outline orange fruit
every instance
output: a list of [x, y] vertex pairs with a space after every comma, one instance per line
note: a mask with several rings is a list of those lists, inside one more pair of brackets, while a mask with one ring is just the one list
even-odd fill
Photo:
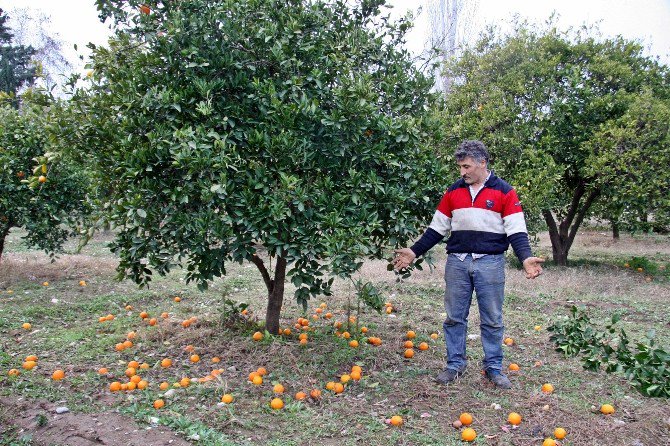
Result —
[[145, 370], [150, 368], [150, 365], [147, 363], [142, 363], [139, 368]]
[[359, 347], [359, 343], [358, 341], [354, 339], [349, 342], [349, 346], [353, 348], [355, 348]]
[[300, 401], [304, 400], [307, 398], [307, 394], [304, 392], [300, 391], [295, 394], [295, 400]]
[[308, 337], [307, 333], [300, 333], [299, 338], [299, 340], [307, 340], [308, 338]]
[[115, 392], [121, 390], [121, 383], [117, 381], [116, 382], [112, 382], [109, 387], [109, 388], [111, 392]]
[[346, 338], [344, 339], [349, 339], [351, 335], [350, 334], [350, 333], [346, 331], [342, 333], [342, 337]]
[[263, 379], [261, 376], [257, 375], [253, 377], [252, 382], [253, 384], [258, 386], [262, 384], [263, 383]]
[[459, 419], [459, 420], [462, 424], [462, 425], [466, 426], [470, 425], [473, 421], [473, 416], [469, 413], [465, 412], [460, 414]]
[[187, 387], [189, 386], [191, 382], [190, 378], [186, 377], [183, 377], [179, 382], [180, 386], [183, 387]]
[[259, 367], [256, 371], [257, 374], [261, 376], [263, 376], [267, 375], [268, 372], [265, 367]]
[[606, 415], [613, 414], [615, 411], [614, 407], [612, 405], [608, 404], [602, 404], [600, 408], [600, 412]]
[[142, 311], [139, 316], [143, 319], [145, 319], [149, 317], [148, 313], [144, 311]]
[[64, 379], [65, 376], [64, 371], [59, 369], [59, 370], [54, 371], [52, 375], [52, 379], [58, 381]]
[[162, 390], [167, 390], [169, 387], [169, 383], [167, 382], [163, 382], [159, 385], [159, 389]]
[[368, 328], [364, 326], [362, 327], [361, 327], [360, 331], [362, 332], [360, 333], [366, 334], [368, 332]]
[[103, 367], [99, 369], [98, 372], [100, 375], [104, 375], [108, 373], [108, 369], [104, 367]]
[[421, 342], [418, 347], [420, 349], [418, 350], [424, 351], [429, 349], [429, 345], [425, 342]]
[[175, 297], [174, 298], [174, 302], [181, 302], [181, 298], [177, 296]]
[[344, 390], [344, 385], [341, 383], [335, 383], [334, 386], [333, 391], [337, 394], [339, 394], [343, 392]]
[[131, 377], [135, 375], [136, 373], [136, 369], [133, 367], [128, 367], [125, 372], [125, 374], [127, 377]]
[[290, 336], [292, 333], [291, 329], [290, 328], [286, 328], [283, 330], [283, 334], [286, 336]]
[[645, 270], [643, 268], [639, 267], [637, 269], [638, 272], [642, 272]]
[[10, 369], [8, 372], [8, 376], [12, 376], [15, 377], [20, 375], [20, 374], [19, 370], [15, 369]]
[[252, 339], [255, 341], [259, 341], [263, 339], [263, 332], [262, 334], [259, 330], [252, 335]]
[[387, 314], [391, 314], [393, 312], [393, 308], [392, 306], [388, 306], [385, 311]]
[[25, 358], [25, 361], [32, 361], [36, 362], [38, 361], [38, 357], [35, 355], [30, 355]]
[[163, 399], [159, 399], [154, 401], [153, 406], [155, 409], [159, 409], [165, 406], [165, 402]]
[[25, 361], [24, 363], [23, 361], [22, 367], [26, 370], [31, 370], [38, 364], [34, 361]]
[[80, 280], [79, 282], [79, 286], [81, 287], [85, 287], [87, 285], [85, 280]]
[[138, 375], [134, 375], [130, 378], [130, 382], [132, 382], [136, 384], [140, 382], [141, 381], [141, 377]]
[[128, 384], [126, 383], [122, 383], [121, 386], [120, 390], [124, 391], [128, 390]]
[[357, 365], [353, 365], [351, 369], [352, 373], [355, 372], [362, 373], [362, 367]]
[[404, 342], [403, 346], [407, 349], [413, 348], [414, 347], [414, 343], [412, 341], [408, 340]]
[[508, 422], [513, 425], [518, 425], [521, 423], [522, 419], [521, 415], [515, 412], [513, 412], [508, 415]]
[[221, 399], [222, 402], [226, 404], [229, 404], [233, 402], [234, 398], [232, 395], [233, 394], [224, 394]]
[[130, 340], [135, 339], [137, 335], [136, 336], [136, 332], [132, 331], [131, 331], [127, 333], [127, 339]]
[[31, 324], [26, 322], [22, 324], [22, 328], [25, 330], [30, 330], [32, 328]]
[[325, 387], [326, 387], [327, 390], [334, 390], [335, 386], [335, 382], [331, 381], [327, 383]]
[[547, 438], [543, 441], [542, 446], [556, 446], [556, 441], [550, 438]]
[[508, 346], [512, 346], [514, 344], [514, 340], [510, 337], [506, 337], [503, 342], [504, 344]]
[[222, 360], [218, 357], [213, 357], [212, 359], [211, 357], [211, 362], [214, 363], [218, 363]]
[[130, 311], [134, 308], [130, 305], [126, 305], [125, 308], [128, 311]]
[[359, 381], [361, 378], [362, 377], [361, 372], [356, 371], [352, 371], [350, 374], [352, 380], [357, 381]]
[[130, 348], [134, 345], [132, 341], [128, 340], [126, 340], [122, 343], [124, 347], [125, 348]]
[[183, 328], [187, 328], [190, 327], [191, 323], [191, 321], [189, 320], [183, 320], [181, 324]]
[[343, 374], [340, 379], [340, 381], [344, 384], [350, 381], [351, 380], [351, 376], [347, 374]]
[[437, 333], [433, 333], [430, 335], [431, 339], [436, 340], [438, 339], [438, 335]]
[[283, 408], [284, 406], [284, 402], [279, 398], [273, 398], [270, 403], [270, 407], [275, 410], [278, 410]]
[[273, 388], [273, 392], [276, 394], [280, 394], [284, 393], [285, 389], [283, 385], [281, 384], [276, 384]]
[[200, 361], [200, 359], [199, 355], [195, 354], [190, 356], [190, 361], [194, 363], [196, 363]]
[[332, 313], [328, 312], [323, 316], [327, 319], [331, 319], [333, 317]]
[[566, 430], [563, 428], [559, 427], [555, 429], [554, 434], [555, 438], [560, 440], [561, 439], [565, 438], [565, 437], [567, 434]]
[[320, 390], [316, 389], [312, 389], [314, 390], [311, 390], [310, 395], [314, 400], [316, 400], [320, 399], [322, 394]]
[[157, 323], [157, 319], [155, 318], [151, 318], [148, 323], [151, 326], [155, 326]]
[[169, 358], [165, 358], [161, 360], [161, 367], [166, 368], [170, 367], [172, 364], [172, 360]]
[[148, 386], [148, 382], [145, 380], [141, 380], [137, 383], [137, 387], [139, 390], [143, 390], [147, 388]]
[[170, 316], [169, 315], [167, 312], [162, 312], [161, 314], [161, 318], [166, 319]]
[[49, 286], [49, 282], [45, 281], [42, 285], [46, 287]]
[[406, 337], [409, 339], [414, 339], [416, 337], [416, 333], [413, 331], [411, 330], [407, 332]]
[[554, 390], [554, 386], [553, 385], [549, 383], [544, 383], [546, 384], [543, 384], [541, 389], [543, 393], [547, 394], [551, 394]]
[[300, 345], [307, 345], [308, 341], [305, 337], [303, 340], [302, 338], [299, 342]]
[[133, 360], [134, 361], [130, 361], [127, 365], [127, 367], [139, 368], [139, 363], [137, 361]]
[[106, 321], [107, 319], [104, 317], [99, 317], [98, 319], [99, 323], [102, 323]]
[[518, 364], [514, 363], [511, 363], [509, 366], [509, 370], [512, 371], [519, 371], [520, 368]]
[[404, 353], [404, 357], [408, 359], [409, 359], [413, 358], [415, 353], [413, 349], [406, 349]]
[[117, 343], [115, 346], [115, 350], [118, 351], [122, 351], [126, 348], [124, 344], [122, 343]]
[[470, 442], [475, 440], [477, 435], [475, 430], [471, 428], [465, 428], [461, 433], [461, 437], [463, 441]]
[[403, 420], [401, 416], [395, 415], [393, 416], [392, 416], [390, 420], [390, 424], [394, 426], [400, 426], [403, 424]]

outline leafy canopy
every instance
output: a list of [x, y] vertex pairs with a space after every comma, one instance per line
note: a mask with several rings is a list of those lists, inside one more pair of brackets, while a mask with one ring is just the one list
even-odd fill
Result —
[[304, 303], [312, 295], [331, 292], [329, 275], [351, 276], [360, 268], [362, 257], [382, 258], [388, 246], [399, 246], [414, 238], [434, 208], [433, 197], [442, 189], [438, 159], [425, 148], [437, 125], [430, 112], [432, 81], [419, 72], [400, 45], [410, 24], [405, 19], [393, 24], [381, 14], [384, 0], [356, 2], [288, 0], [191, 0], [151, 4], [147, 15], [134, 2], [98, 1], [100, 12], [120, 25], [108, 48], [95, 48], [91, 64], [94, 71], [89, 86], [75, 97], [82, 137], [94, 131], [87, 122], [102, 123], [97, 138], [80, 146], [96, 159], [109, 189], [106, 204], [119, 229], [113, 248], [121, 257], [120, 272], [145, 285], [153, 272], [165, 273], [178, 264], [187, 266], [187, 279], [206, 287], [207, 281], [226, 273], [225, 262], [251, 260], [262, 252], [287, 262], [298, 300]]

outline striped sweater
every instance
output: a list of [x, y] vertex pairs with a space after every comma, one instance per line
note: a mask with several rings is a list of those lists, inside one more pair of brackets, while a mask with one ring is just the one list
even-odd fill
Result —
[[443, 239], [450, 232], [447, 242], [447, 253], [458, 253], [500, 254], [506, 251], [511, 244], [516, 255], [521, 262], [532, 255], [523, 212], [516, 191], [507, 183], [492, 173], [473, 200], [467, 183], [462, 178], [448, 188], [439, 204], [431, 222], [424, 234], [410, 249], [418, 256], [422, 255]]

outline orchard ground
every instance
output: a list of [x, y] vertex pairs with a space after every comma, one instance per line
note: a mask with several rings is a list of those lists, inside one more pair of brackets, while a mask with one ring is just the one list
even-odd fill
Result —
[[[594, 321], [604, 326], [614, 312], [622, 313], [621, 325], [633, 340], [642, 340], [647, 330], [655, 329], [658, 346], [670, 347], [670, 281], [667, 274], [670, 240], [662, 235], [623, 236], [616, 244], [608, 233], [592, 230], [578, 235], [570, 255], [576, 266], [560, 268], [549, 265], [540, 279], [528, 281], [520, 270], [508, 265], [505, 309], [506, 335], [514, 339], [514, 345], [505, 347], [505, 365], [519, 363], [519, 372], [509, 374], [514, 388], [506, 391], [493, 388], [481, 377], [478, 365], [482, 357], [476, 303], [471, 310], [468, 345], [469, 367], [466, 375], [454, 386], [442, 387], [432, 380], [444, 365], [442, 248], [436, 248], [436, 269], [417, 272], [400, 284], [382, 261], [366, 263], [360, 278], [374, 282], [394, 308], [391, 315], [357, 307], [353, 284], [337, 280], [333, 296], [312, 300], [306, 314], [294, 301], [288, 285], [282, 312], [282, 327], [291, 329], [291, 335], [269, 336], [258, 342], [251, 340], [265, 314], [266, 289], [255, 266], [230, 264], [228, 276], [214, 281], [205, 293], [185, 283], [179, 270], [164, 278], [155, 277], [150, 289], [138, 289], [134, 283], [114, 281], [116, 259], [105, 247], [113, 235], [98, 234], [79, 254], [63, 254], [53, 264], [40, 252], [25, 249], [18, 230], [10, 234], [0, 268], [0, 445], [21, 444], [132, 444], [283, 445], [463, 445], [452, 423], [463, 412], [470, 412], [477, 435], [474, 445], [539, 445], [560, 426], [568, 432], [560, 445], [670, 445], [669, 400], [640, 396], [622, 376], [584, 371], [578, 358], [565, 358], [555, 351], [545, 327], [567, 315], [571, 305], [585, 306]], [[112, 381], [128, 382], [125, 372], [131, 360], [149, 364], [138, 372], [149, 384], [146, 390], [110, 392]], [[665, 266], [665, 274], [655, 277], [623, 267], [634, 255]], [[362, 367], [362, 379], [348, 382], [343, 393], [337, 395], [324, 388], [329, 381], [338, 382], [356, 363]], [[404, 359], [406, 332], [416, 331], [415, 345], [427, 341], [429, 349]], [[310, 319], [307, 345], [300, 345], [295, 324], [299, 316]], [[285, 386], [282, 410], [270, 409], [274, 382]], [[358, 348], [348, 346], [351, 339], [335, 336], [335, 320], [361, 342]], [[262, 385], [254, 386], [247, 376], [260, 367], [268, 369]], [[320, 399], [295, 400], [295, 393], [314, 389], [323, 391]], [[547, 237], [542, 234], [536, 252], [549, 258], [551, 251]], [[134, 346], [119, 352], [114, 347], [135, 330]], [[37, 367], [28, 372], [21, 367], [25, 357], [38, 355]], [[616, 413], [606, 416], [591, 410], [605, 403], [613, 404]], [[514, 428], [506, 421], [511, 411], [522, 415], [521, 425]], [[365, 343], [366, 335], [382, 338], [380, 347]], [[54, 370], [63, 369], [66, 377], [60, 381], [50, 379]], [[403, 416], [402, 427], [387, 423], [393, 415]], [[232, 393], [235, 401], [226, 405], [220, 402], [223, 394]], [[193, 379], [188, 387], [174, 387], [184, 376]], [[541, 392], [543, 383], [551, 383], [555, 389], [551, 395]], [[163, 380], [171, 385], [167, 398], [158, 386]], [[164, 398], [166, 407], [154, 410], [153, 401]], [[159, 361], [170, 357], [174, 365], [163, 369]], [[185, 329], [181, 322], [193, 317], [198, 319]], [[240, 314], [241, 302], [249, 304], [247, 315]], [[68, 407], [69, 413], [56, 414], [56, 407]], [[7, 375], [14, 367], [21, 372], [16, 378]], [[150, 314], [145, 321], [139, 316], [142, 310]], [[98, 322], [109, 313], [114, 320]], [[158, 321], [153, 327], [146, 322], [155, 317]], [[348, 316], [357, 318], [347, 328]], [[322, 301], [327, 308], [316, 313]], [[189, 360], [195, 352], [199, 362]]]

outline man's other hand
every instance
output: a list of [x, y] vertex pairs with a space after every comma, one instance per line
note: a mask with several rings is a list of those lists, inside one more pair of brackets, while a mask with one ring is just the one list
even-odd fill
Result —
[[393, 260], [393, 265], [396, 270], [400, 270], [405, 268], [412, 264], [416, 256], [413, 251], [409, 248], [404, 248], [396, 250], [395, 251], [396, 256]]
[[525, 259], [523, 263], [523, 267], [525, 271], [527, 279], [533, 279], [539, 276], [542, 272], [542, 268], [541, 264], [546, 260], [538, 257], [530, 257]]

